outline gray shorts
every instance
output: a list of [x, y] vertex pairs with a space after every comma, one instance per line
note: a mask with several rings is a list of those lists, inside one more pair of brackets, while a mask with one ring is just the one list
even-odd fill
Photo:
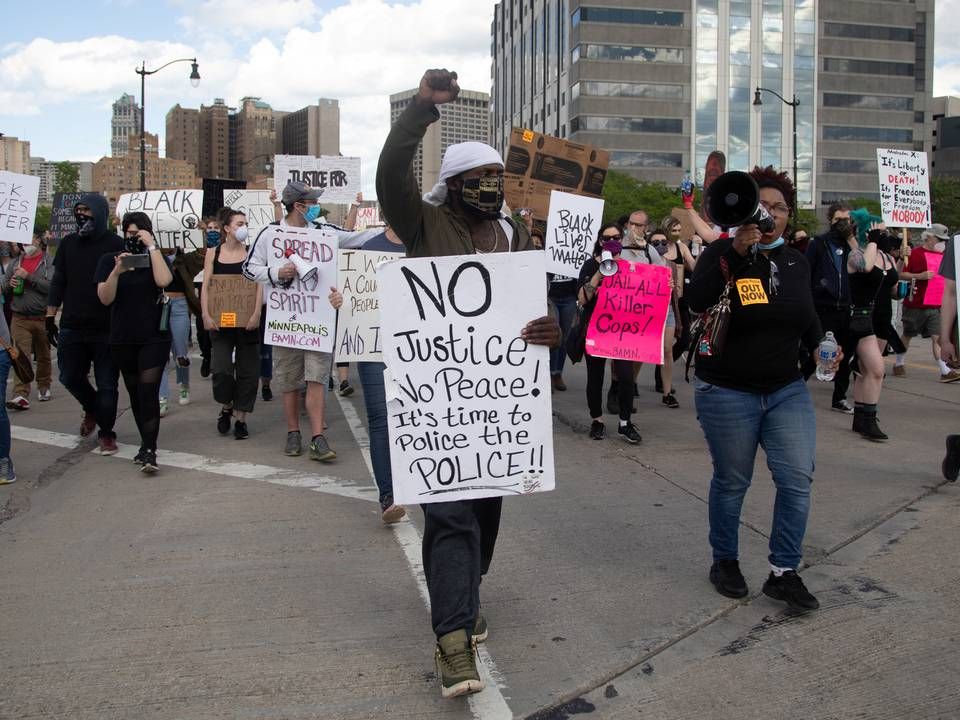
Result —
[[305, 382], [324, 383], [330, 376], [332, 357], [331, 353], [303, 350], [280, 346], [273, 346], [273, 384], [279, 388], [280, 392], [291, 392], [301, 389]]
[[941, 331], [940, 313], [939, 308], [919, 308], [903, 307], [903, 332], [906, 337], [913, 337], [920, 335], [924, 338], [940, 335]]

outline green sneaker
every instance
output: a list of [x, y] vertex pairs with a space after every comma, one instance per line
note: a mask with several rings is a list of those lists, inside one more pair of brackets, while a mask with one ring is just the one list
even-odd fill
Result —
[[487, 622], [481, 612], [478, 612], [472, 633], [472, 642], [477, 643], [484, 642], [488, 636], [488, 627]]
[[484, 682], [480, 677], [477, 667], [475, 646], [468, 638], [465, 630], [460, 629], [438, 638], [435, 654], [436, 672], [441, 684], [441, 697], [451, 698], [478, 692], [484, 689]]
[[336, 452], [332, 450], [323, 435], [317, 435], [310, 444], [309, 450], [310, 459], [325, 462], [330, 461], [336, 458]]

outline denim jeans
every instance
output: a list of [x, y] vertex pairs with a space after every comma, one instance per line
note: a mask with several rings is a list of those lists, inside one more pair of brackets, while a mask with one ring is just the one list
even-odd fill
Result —
[[[77, 399], [86, 413], [93, 414], [100, 429], [100, 434], [114, 436], [113, 429], [117, 416], [119, 371], [115, 363], [108, 345], [108, 336], [106, 332], [99, 333], [62, 327], [60, 331], [57, 359], [61, 384]], [[92, 362], [97, 389], [90, 384], [88, 377]]]
[[550, 375], [562, 375], [566, 357], [566, 342], [574, 318], [576, 314], [576, 296], [569, 297], [552, 299], [558, 311], [558, 320], [562, 337], [562, 341], [559, 347], [550, 350]]
[[371, 362], [358, 362], [356, 365], [362, 387], [367, 416], [371, 463], [381, 502], [392, 497], [392, 477], [385, 394], [383, 374], [385, 367], [383, 363]]
[[[171, 350], [176, 371], [176, 384], [190, 387], [190, 371], [189, 366], [182, 367], [176, 362], [176, 358], [181, 357], [188, 358], [189, 348], [190, 324], [189, 308], [185, 298], [176, 297], [170, 299], [170, 317], [169, 321], [171, 338]], [[161, 378], [159, 396], [169, 398], [169, 384], [167, 375], [168, 363]]]
[[743, 392], [706, 383], [697, 378], [695, 384], [695, 400], [698, 417], [710, 450], [714, 468], [709, 493], [710, 542], [714, 560], [738, 559], [738, 534], [742, 503], [751, 482], [757, 449], [763, 446], [776, 491], [769, 545], [769, 563], [780, 568], [798, 568], [802, 557], [802, 545], [808, 517], [815, 456], [815, 417], [811, 399], [803, 381], [798, 380], [770, 394]]
[[[9, 458], [11, 449], [11, 432], [9, 418], [5, 402], [0, 401], [0, 458]], [[5, 351], [0, 350], [0, 387], [6, 387], [11, 366], [11, 360], [9, 354]]]

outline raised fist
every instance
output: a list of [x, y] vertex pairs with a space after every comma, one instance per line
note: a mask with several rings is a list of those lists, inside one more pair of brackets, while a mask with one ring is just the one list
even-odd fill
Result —
[[458, 97], [460, 89], [457, 80], [457, 73], [448, 71], [444, 69], [431, 69], [426, 72], [421, 80], [417, 100], [422, 103], [438, 105], [454, 101]]

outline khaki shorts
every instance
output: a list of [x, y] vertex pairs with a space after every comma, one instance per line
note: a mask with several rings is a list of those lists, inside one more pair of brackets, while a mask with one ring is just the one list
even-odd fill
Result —
[[941, 332], [940, 312], [938, 308], [916, 308], [904, 307], [903, 316], [903, 330], [906, 337], [914, 337], [920, 334], [924, 339], [933, 336], [939, 336]]
[[309, 351], [279, 346], [273, 346], [273, 383], [279, 387], [280, 392], [291, 392], [301, 389], [305, 382], [323, 383], [327, 381], [330, 375], [332, 358], [332, 354], [323, 352]]

